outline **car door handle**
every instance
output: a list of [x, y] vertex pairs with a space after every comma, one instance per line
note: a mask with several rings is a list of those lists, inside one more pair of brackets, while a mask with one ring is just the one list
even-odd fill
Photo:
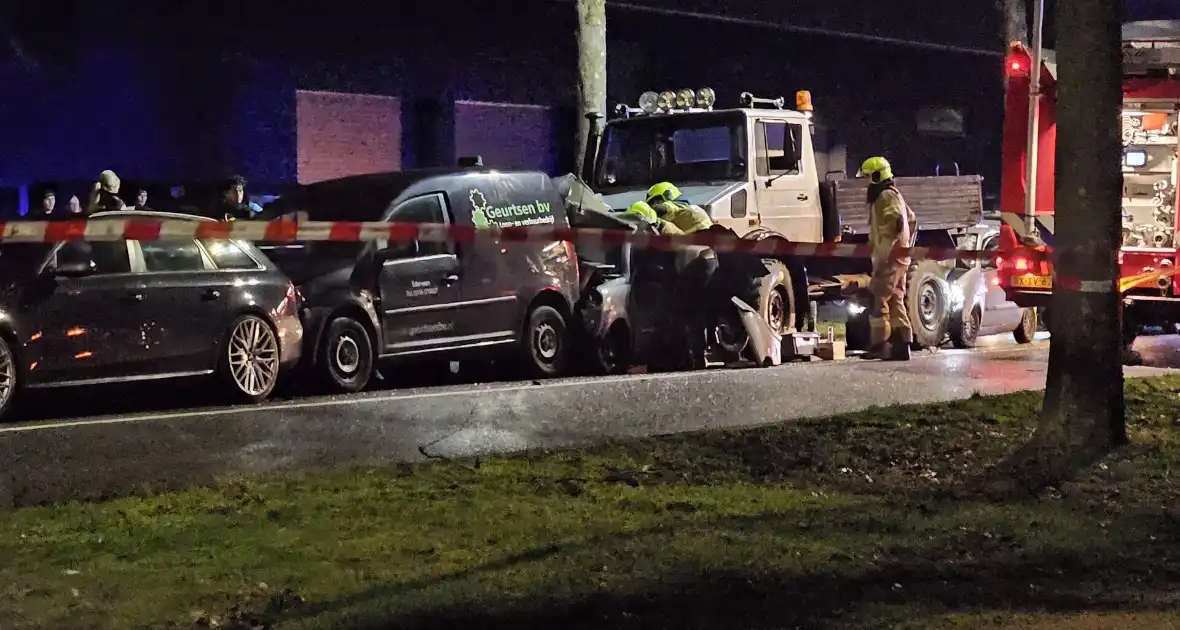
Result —
[[128, 303], [137, 303], [145, 301], [145, 294], [141, 292], [131, 291], [126, 294], [123, 299], [123, 302]]
[[213, 289], [208, 289], [202, 293], [201, 299], [205, 301], [213, 301], [218, 299], [222, 296], [219, 290]]
[[444, 277], [443, 282], [448, 285], [451, 285], [459, 281], [460, 277], [456, 274], [450, 274]]
[[809, 199], [809, 196], [805, 194], [800, 194], [797, 196], [797, 200], [801, 201], [805, 201]]

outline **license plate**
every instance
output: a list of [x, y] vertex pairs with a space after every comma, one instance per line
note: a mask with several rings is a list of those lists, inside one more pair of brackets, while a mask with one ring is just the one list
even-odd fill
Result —
[[1031, 274], [1023, 274], [1025, 275], [1012, 276], [1010, 280], [1012, 287], [1043, 289], [1052, 289], [1052, 280], [1051, 276], [1043, 276]]

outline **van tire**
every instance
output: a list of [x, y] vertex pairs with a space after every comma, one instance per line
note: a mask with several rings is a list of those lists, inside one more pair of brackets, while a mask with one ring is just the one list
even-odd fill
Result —
[[567, 374], [571, 351], [571, 338], [565, 318], [553, 307], [541, 305], [534, 308], [528, 316], [523, 338], [524, 359], [526, 368], [532, 376], [539, 378], [553, 378]]
[[918, 263], [911, 271], [907, 285], [906, 305], [910, 320], [914, 344], [917, 348], [936, 348], [942, 345], [946, 339], [950, 320], [950, 288], [946, 280], [947, 268], [936, 261], [925, 260]]
[[354, 393], [364, 390], [371, 378], [375, 365], [372, 341], [368, 331], [363, 324], [348, 316], [341, 316], [331, 319], [324, 329], [317, 352], [316, 360], [317, 370], [322, 386], [333, 394]]

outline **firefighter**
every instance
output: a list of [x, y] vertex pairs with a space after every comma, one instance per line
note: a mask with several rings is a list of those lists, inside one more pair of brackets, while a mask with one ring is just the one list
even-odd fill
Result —
[[630, 216], [635, 216], [653, 227], [657, 232], [667, 235], [683, 235], [684, 233], [680, 229], [670, 222], [660, 219], [653, 208], [646, 202], [641, 201], [632, 204], [624, 214]]
[[647, 193], [647, 204], [652, 207], [659, 218], [673, 224], [685, 234], [708, 230], [713, 224], [707, 212], [699, 207], [680, 199], [681, 193], [676, 186], [668, 182], [661, 182], [652, 186]]
[[[711, 320], [709, 290], [718, 266], [717, 254], [710, 248], [694, 254], [691, 250], [686, 254], [692, 257], [679, 272], [677, 283], [677, 301], [682, 339], [678, 345], [685, 351], [689, 369], [701, 369], [706, 367], [707, 331]], [[660, 182], [648, 189], [646, 204], [653, 209], [658, 218], [687, 234], [708, 230], [714, 226], [706, 211], [701, 208], [682, 200], [679, 188], [668, 182]]]
[[872, 272], [870, 287], [874, 299], [870, 314], [871, 346], [864, 359], [910, 360], [910, 348], [913, 338], [911, 324], [906, 306], [906, 278], [911, 258], [896, 250], [910, 247], [916, 217], [896, 187], [889, 162], [884, 157], [871, 157], [864, 162], [856, 176], [869, 178], [867, 201], [869, 205]]

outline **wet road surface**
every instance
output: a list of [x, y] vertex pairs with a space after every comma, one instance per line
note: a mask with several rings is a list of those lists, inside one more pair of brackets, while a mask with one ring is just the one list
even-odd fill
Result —
[[[749, 425], [834, 414], [879, 405], [943, 401], [1043, 387], [1048, 349], [1046, 341], [1024, 347], [993, 338], [975, 351], [944, 350], [933, 354], [920, 353], [908, 364], [857, 361], [793, 364], [764, 369], [709, 370], [705, 372], [404, 389], [347, 396], [281, 401], [259, 406], [197, 409], [39, 421], [0, 427], [0, 459], [8, 463], [10, 475], [0, 479], [0, 495], [7, 493], [12, 503], [25, 504], [64, 498], [89, 498], [121, 494], [140, 487], [166, 488], [205, 482], [227, 474], [265, 472], [296, 467], [353, 465], [575, 445], [605, 439]], [[1180, 360], [1180, 340], [1174, 337], [1144, 338], [1138, 346], [1150, 360], [1162, 365]], [[1156, 367], [1127, 368], [1128, 377], [1166, 374]]]

